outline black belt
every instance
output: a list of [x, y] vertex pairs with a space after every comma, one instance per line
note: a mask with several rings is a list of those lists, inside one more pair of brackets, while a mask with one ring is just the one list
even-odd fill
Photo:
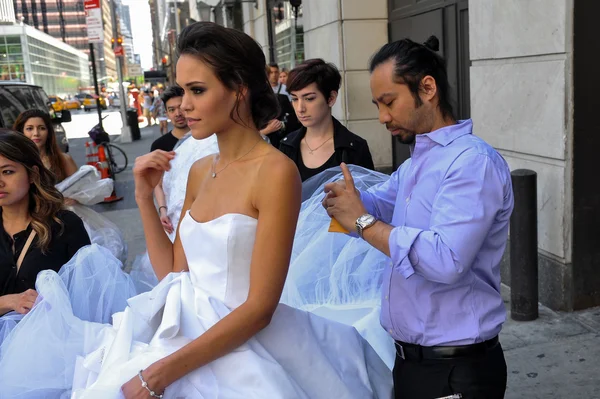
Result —
[[432, 346], [430, 347], [406, 343], [399, 341], [395, 341], [397, 355], [403, 359], [408, 360], [437, 359], [436, 360], [452, 359], [476, 356], [485, 354], [488, 350], [492, 349], [499, 343], [498, 336], [484, 342], [474, 344], [458, 346]]

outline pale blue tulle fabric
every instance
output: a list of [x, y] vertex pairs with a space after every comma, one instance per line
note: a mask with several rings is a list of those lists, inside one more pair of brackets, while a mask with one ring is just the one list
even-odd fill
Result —
[[[337, 167], [327, 170], [304, 182], [302, 192], [303, 200], [294, 243], [291, 262], [281, 302], [297, 308], [310, 311], [323, 317], [354, 326], [371, 345], [389, 367], [393, 367], [395, 351], [392, 339], [380, 325], [379, 321], [383, 270], [389, 263], [389, 258], [363, 240], [353, 236], [328, 231], [331, 220], [322, 206], [325, 184], [344, 179], [341, 170]], [[356, 187], [360, 190], [364, 190], [386, 181], [390, 176], [353, 165], [349, 165]]]
[[[93, 334], [93, 329], [100, 331], [101, 323], [110, 323], [112, 314], [125, 310], [127, 299], [137, 294], [131, 276], [121, 271], [121, 262], [107, 249], [95, 243], [80, 249], [70, 261], [62, 267], [59, 273], [50, 270], [42, 271], [38, 276], [36, 283], [38, 298], [34, 309], [24, 317], [13, 313], [0, 328], [6, 337], [0, 344], [0, 398], [69, 398], [76, 359], [88, 350], [85, 346], [86, 334]], [[23, 372], [34, 367], [35, 373]], [[18, 324], [14, 322], [22, 318]]]
[[[122, 272], [121, 263], [109, 250], [97, 245], [82, 248], [61, 270], [59, 274], [49, 271], [40, 272], [36, 285], [39, 296], [35, 311], [30, 312], [20, 324], [21, 315], [8, 314], [0, 319], [0, 398], [69, 398], [76, 358], [91, 349], [84, 347], [85, 337], [100, 331], [101, 323], [110, 323], [112, 314], [121, 311], [126, 307], [128, 298], [151, 288], [146, 280], [137, 286], [131, 276]], [[327, 232], [330, 220], [321, 205], [324, 184], [342, 179], [340, 168], [333, 168], [305, 182], [303, 186], [303, 202], [293, 249], [292, 261], [282, 297], [282, 303], [355, 327], [390, 368], [393, 364], [394, 342], [380, 326], [379, 321], [382, 272], [389, 260], [381, 253], [360, 239], [343, 234]], [[357, 167], [351, 166], [357, 189], [365, 189], [387, 180], [389, 176]], [[35, 381], [21, 371], [27, 369], [27, 364], [36, 368]]]

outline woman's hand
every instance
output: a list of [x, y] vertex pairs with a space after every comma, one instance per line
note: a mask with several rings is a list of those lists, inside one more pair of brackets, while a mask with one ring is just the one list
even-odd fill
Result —
[[135, 196], [138, 198], [151, 198], [155, 187], [157, 186], [161, 179], [164, 172], [170, 170], [170, 161], [176, 156], [174, 151], [167, 152], [162, 150], [155, 150], [155, 151], [137, 158], [133, 170], [135, 185]]
[[[151, 398], [149, 391], [142, 384], [142, 382], [137, 374], [121, 387], [121, 391], [126, 399], [146, 399]], [[163, 394], [166, 387], [160, 384], [152, 371], [153, 366], [151, 366], [142, 372], [142, 376], [148, 387], [151, 390], [157, 395]]]
[[264, 129], [260, 131], [261, 134], [266, 135], [276, 132], [282, 129], [283, 125], [282, 122], [276, 119], [272, 119], [267, 125]]
[[10, 295], [11, 299], [11, 305], [12, 309], [18, 313], [22, 314], [26, 314], [32, 309], [34, 305], [38, 295], [36, 291], [32, 289], [28, 289], [28, 290], [22, 293], [18, 294], [14, 294]]
[[160, 220], [162, 225], [164, 229], [168, 234], [172, 233], [174, 229], [171, 221], [168, 215], [167, 214], [167, 210], [163, 207], [161, 207], [159, 212], [160, 216]]

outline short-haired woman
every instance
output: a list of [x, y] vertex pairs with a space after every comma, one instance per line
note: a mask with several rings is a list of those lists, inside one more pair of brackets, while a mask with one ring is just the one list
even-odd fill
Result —
[[90, 240], [82, 222], [74, 213], [63, 209], [63, 197], [55, 187], [55, 178], [44, 166], [34, 142], [19, 133], [0, 128], [0, 315], [13, 311], [23, 314], [29, 312], [37, 296], [34, 290], [37, 275], [40, 271], [49, 269], [57, 271], [83, 246], [90, 244]]
[[332, 115], [332, 108], [336, 102], [341, 82], [341, 75], [335, 66], [320, 59], [312, 59], [304, 62], [290, 72], [288, 78], [288, 88], [296, 114], [303, 127], [296, 131], [291, 133], [280, 142], [280, 150], [293, 160], [299, 170], [302, 182], [332, 167], [338, 166], [343, 162], [360, 166], [369, 169], [374, 169], [373, 161], [366, 140], [351, 132], [336, 119]]

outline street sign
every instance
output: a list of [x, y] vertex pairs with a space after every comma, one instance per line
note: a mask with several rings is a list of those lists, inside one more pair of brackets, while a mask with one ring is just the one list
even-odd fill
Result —
[[128, 75], [131, 77], [142, 77], [144, 74], [140, 64], [128, 64], [127, 68], [128, 72]]
[[102, 12], [100, 2], [100, 0], [85, 0], [84, 6], [86, 13], [86, 20], [88, 36], [88, 43], [104, 43], [104, 36], [102, 16]]
[[123, 46], [119, 45], [115, 45], [114, 50], [114, 52], [115, 56], [119, 57], [123, 57], [125, 56], [125, 52]]

